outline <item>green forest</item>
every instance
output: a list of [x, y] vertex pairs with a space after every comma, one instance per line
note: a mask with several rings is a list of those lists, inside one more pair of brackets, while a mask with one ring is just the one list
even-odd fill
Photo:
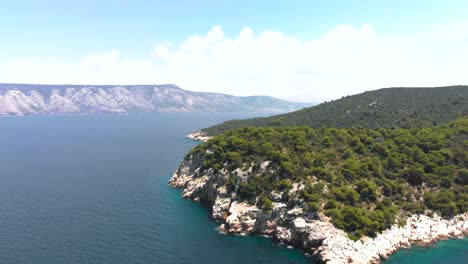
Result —
[[447, 87], [427, 88], [388, 88], [371, 91], [346, 97], [290, 113], [268, 117], [229, 121], [201, 130], [208, 135], [216, 135], [228, 130], [243, 127], [256, 127], [269, 126], [273, 127], [290, 126], [299, 126], [303, 125], [317, 128], [324, 127], [331, 127], [345, 128], [362, 126], [369, 128], [395, 128], [400, 127], [405, 128], [427, 126], [431, 126], [451, 121], [459, 117], [468, 115], [468, 86], [451, 86]]
[[[227, 131], [196, 147], [186, 156], [186, 160], [192, 155], [200, 155], [204, 158], [200, 171], [214, 170], [216, 173], [224, 169], [228, 171], [230, 176], [226, 177], [225, 184], [228, 190], [237, 193], [237, 199], [257, 204], [267, 212], [272, 210], [272, 192], [282, 193], [281, 200], [290, 207], [299, 206], [311, 212], [320, 212], [331, 218], [333, 225], [346, 231], [351, 238], [356, 239], [364, 235], [373, 236], [377, 233], [402, 220], [409, 214], [429, 214], [436, 213], [446, 218], [468, 211], [468, 117], [464, 116], [448, 123], [423, 127], [396, 128], [392, 127], [380, 128], [367, 128], [356, 126], [350, 128], [295, 126], [247, 127]], [[238, 182], [233, 171], [238, 168], [245, 169], [253, 165], [253, 171], [247, 180]], [[287, 193], [292, 187], [294, 183], [301, 183], [305, 186], [301, 191], [291, 196]], [[262, 170], [260, 164], [266, 161], [270, 161], [266, 170]]]

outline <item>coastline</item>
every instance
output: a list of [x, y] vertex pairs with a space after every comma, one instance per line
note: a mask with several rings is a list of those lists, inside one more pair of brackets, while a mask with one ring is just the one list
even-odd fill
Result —
[[[211, 171], [200, 176], [198, 165], [200, 161], [197, 157], [192, 157], [184, 161], [169, 181], [170, 186], [177, 188], [183, 188], [183, 197], [190, 200], [206, 202], [211, 208], [211, 214], [214, 220], [220, 222], [219, 230], [225, 234], [256, 235], [264, 235], [301, 250], [307, 254], [311, 254], [320, 263], [379, 263], [387, 258], [398, 249], [409, 248], [414, 245], [428, 246], [445, 239], [460, 239], [468, 236], [468, 213], [462, 214], [447, 220], [435, 215], [431, 217], [420, 215], [412, 215], [407, 218], [404, 226], [400, 227], [396, 224], [381, 233], [374, 238], [364, 237], [356, 241], [350, 240], [344, 231], [336, 228], [327, 217], [319, 213], [312, 215], [299, 207], [287, 208], [286, 204], [278, 202], [273, 202], [273, 209], [269, 212], [244, 202], [235, 201], [236, 193], [229, 193], [223, 185], [225, 175], [221, 173], [215, 174]], [[189, 138], [196, 140], [207, 140], [205, 134], [196, 134]], [[240, 176], [246, 175], [246, 171], [237, 170], [236, 173]], [[290, 191], [296, 191], [300, 188], [294, 188]]]

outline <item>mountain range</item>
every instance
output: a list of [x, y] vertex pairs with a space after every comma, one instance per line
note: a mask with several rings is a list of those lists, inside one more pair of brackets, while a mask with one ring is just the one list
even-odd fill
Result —
[[288, 112], [312, 105], [305, 103], [295, 103], [267, 96], [252, 96], [240, 97], [218, 93], [196, 92], [184, 90], [173, 84], [161, 85], [49, 85], [27, 84], [8, 84], [2, 83], [0, 87], [0, 116], [16, 115], [55, 114], [68, 114], [144, 112]]

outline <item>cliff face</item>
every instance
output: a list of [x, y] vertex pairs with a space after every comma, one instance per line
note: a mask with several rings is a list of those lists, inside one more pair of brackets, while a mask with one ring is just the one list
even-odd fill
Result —
[[[273, 201], [271, 210], [262, 209], [258, 206], [259, 198], [252, 205], [237, 198], [237, 185], [232, 191], [228, 191], [227, 184], [229, 177], [236, 177], [236, 182], [242, 182], [252, 175], [252, 166], [243, 170], [239, 169], [229, 172], [224, 168], [216, 173], [211, 169], [200, 171], [203, 161], [202, 155], [189, 155], [183, 162], [168, 183], [174, 187], [183, 188], [183, 197], [191, 200], [208, 202], [212, 209], [212, 217], [220, 223], [219, 231], [231, 234], [251, 234], [268, 235], [286, 244], [291, 245], [315, 256], [319, 262], [330, 263], [378, 263], [400, 248], [407, 248], [414, 244], [429, 244], [442, 239], [455, 238], [461, 238], [468, 235], [468, 214], [462, 214], [448, 220], [436, 216], [413, 215], [407, 218], [405, 223], [400, 226], [395, 225], [373, 238], [364, 237], [357, 241], [351, 241], [343, 230], [337, 229], [326, 216], [320, 213], [310, 213], [293, 201], [288, 203], [282, 203], [281, 196], [286, 195], [292, 197], [304, 187], [301, 183], [294, 183], [292, 188], [286, 193], [274, 193]], [[267, 170], [268, 162], [260, 164], [261, 171]]]

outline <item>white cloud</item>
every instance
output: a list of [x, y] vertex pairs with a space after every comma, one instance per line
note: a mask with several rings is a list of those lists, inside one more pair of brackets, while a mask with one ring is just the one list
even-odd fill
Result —
[[89, 55], [85, 58], [81, 60], [81, 64], [86, 67], [93, 68], [91, 69], [98, 70], [105, 69], [114, 64], [117, 62], [120, 56], [120, 52], [116, 49], [107, 52], [92, 54]]
[[156, 45], [150, 53], [151, 57], [141, 60], [121, 58], [120, 52], [116, 50], [89, 55], [78, 63], [46, 63], [17, 60], [0, 65], [0, 81], [5, 82], [65, 83], [120, 84], [175, 83], [186, 89], [228, 93], [239, 95], [265, 94], [297, 101], [319, 101], [383, 87], [398, 86], [434, 86], [456, 84], [468, 84], [468, 76], [463, 71], [464, 65], [468, 58], [468, 24], [458, 23], [408, 35], [392, 36], [380, 34], [369, 25], [354, 27], [350, 25], [340, 25], [331, 29], [322, 37], [305, 40], [274, 31], [266, 31], [256, 34], [249, 26], [242, 29], [237, 37], [232, 38], [225, 36], [220, 26], [216, 26], [204, 35], [194, 35], [179, 43], [163, 43]]

